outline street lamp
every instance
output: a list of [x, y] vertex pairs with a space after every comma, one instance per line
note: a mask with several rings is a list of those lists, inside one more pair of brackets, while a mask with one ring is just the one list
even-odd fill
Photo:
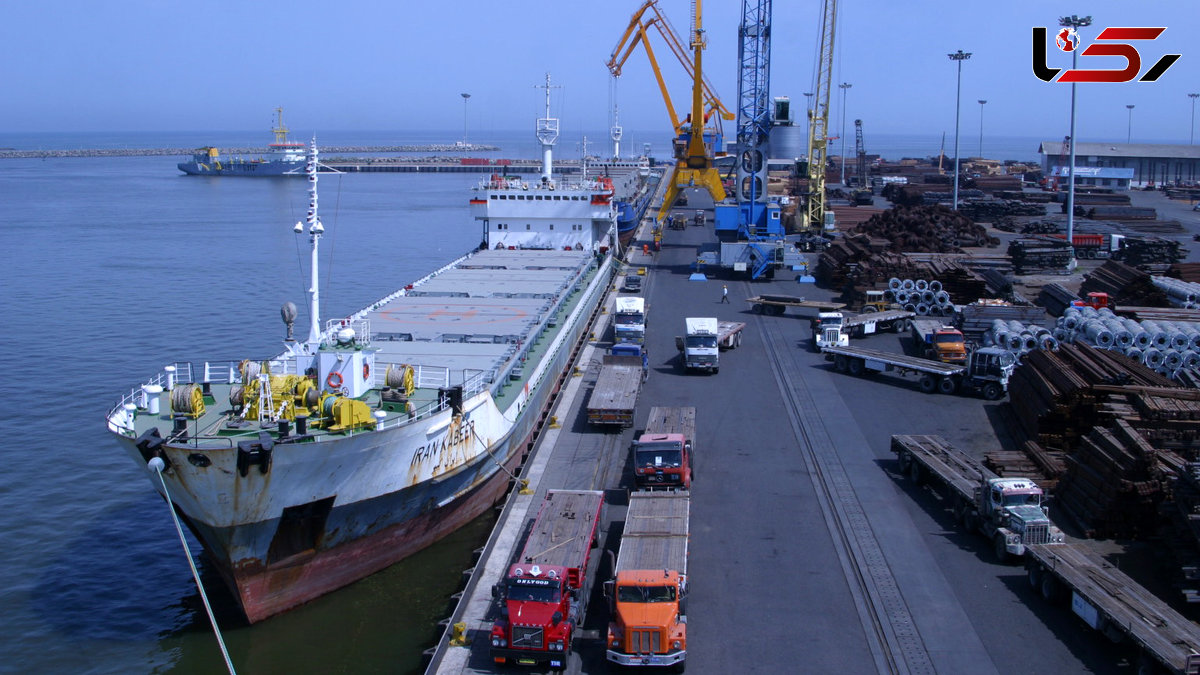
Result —
[[841, 121], [841, 183], [844, 187], [846, 183], [845, 170], [846, 155], [845, 150], [845, 124], [846, 94], [847, 90], [853, 86], [849, 83], [842, 83], [837, 86], [842, 89], [843, 95], [843, 101], [841, 113], [842, 118]]
[[1195, 107], [1196, 99], [1200, 97], [1200, 93], [1189, 93], [1188, 95], [1192, 100], [1190, 135], [1189, 144], [1194, 144], [1195, 116]]
[[987, 100], [977, 100], [981, 107], [980, 112], [980, 129], [979, 152], [979, 156], [981, 160], [983, 157], [982, 147], [983, 139], [983, 107], [987, 102]]
[[954, 176], [953, 203], [953, 209], [957, 211], [958, 205], [959, 183], [959, 129], [961, 86], [961, 68], [962, 62], [970, 58], [972, 54], [964, 52], [961, 49], [952, 54], [948, 54], [949, 58], [957, 63], [956, 119], [955, 126], [955, 153]]
[[463, 142], [465, 146], [467, 144], [468, 134], [467, 119], [468, 121], [467, 110], [467, 103], [471, 95], [468, 93], [460, 93], [461, 97], [463, 98], [464, 106], [464, 131]]
[[[1067, 171], [1068, 175], [1067, 215], [1067, 235], [1066, 240], [1070, 246], [1071, 256], [1068, 263], [1067, 271], [1073, 271], [1077, 265], [1073, 245], [1075, 181], [1074, 182], [1076, 132], [1075, 125], [1076, 93], [1076, 82], [1071, 82], [1071, 93], [1069, 145], [1069, 155]], [[1092, 21], [1090, 16], [1080, 17], [1072, 15], [1059, 18], [1059, 25], [1074, 30], [1091, 25]], [[1077, 69], [1078, 41], [1072, 45], [1072, 70]]]
[[1128, 116], [1127, 139], [1127, 144], [1131, 143], [1131, 133], [1132, 115], [1132, 111], [1135, 106], [1131, 104], [1127, 104], [1125, 107], [1129, 110]]

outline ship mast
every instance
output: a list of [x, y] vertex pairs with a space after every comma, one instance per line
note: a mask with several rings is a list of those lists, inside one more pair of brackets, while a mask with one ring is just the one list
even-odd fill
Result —
[[314, 352], [319, 344], [321, 335], [319, 306], [318, 261], [319, 240], [324, 231], [318, 215], [317, 180], [318, 152], [314, 136], [311, 143], [306, 168], [310, 185], [308, 209], [305, 222], [297, 222], [294, 228], [295, 233], [302, 233], [307, 223], [311, 246], [311, 275], [309, 288], [311, 324], [307, 344]]
[[536, 135], [542, 146], [543, 159], [542, 176], [543, 183], [551, 181], [552, 163], [552, 149], [557, 140], [559, 132], [559, 119], [550, 117], [550, 89], [560, 87], [551, 85], [550, 73], [546, 72], [546, 85], [533, 85], [537, 88], [544, 88], [546, 92], [545, 105], [546, 112], [544, 118], [537, 119], [536, 126]]

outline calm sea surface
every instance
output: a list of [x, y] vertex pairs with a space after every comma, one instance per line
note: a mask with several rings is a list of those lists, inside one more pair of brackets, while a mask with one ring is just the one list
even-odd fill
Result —
[[[278, 310], [286, 300], [305, 308], [307, 240], [291, 231], [306, 209], [305, 180], [185, 177], [171, 156], [108, 159], [0, 160], [0, 310], [13, 321], [9, 346], [0, 351], [0, 434], [4, 465], [0, 475], [0, 672], [109, 673], [214, 673], [225, 669], [166, 506], [152, 489], [145, 469], [129, 460], [104, 429], [104, 414], [121, 396], [168, 362], [270, 357], [281, 349], [285, 331]], [[246, 626], [214, 571], [205, 568], [197, 541], [190, 540], [236, 668], [241, 672], [413, 672], [436, 636], [435, 621], [449, 615], [449, 598], [492, 526], [488, 515], [438, 545], [377, 575], [257, 626]], [[320, 206], [327, 233], [322, 242], [322, 310], [326, 318], [347, 315], [478, 245], [481, 227], [467, 216], [467, 198], [479, 175], [364, 174], [320, 177]], [[241, 146], [265, 144], [265, 133], [0, 134], [0, 148], [55, 148]], [[453, 142], [455, 134], [329, 133], [318, 140], [330, 146]], [[882, 137], [867, 149], [892, 157], [937, 155], [940, 138]], [[499, 157], [538, 157], [532, 134], [524, 131], [474, 142], [500, 144]], [[1035, 160], [1037, 139], [993, 139], [991, 157]], [[578, 157], [578, 140], [563, 135], [559, 156]], [[600, 132], [592, 134], [591, 153], [606, 154]], [[626, 147], [640, 150], [643, 139], [628, 131]], [[658, 138], [651, 151], [664, 158], [669, 143]], [[303, 308], [295, 330], [303, 336], [309, 324]]]

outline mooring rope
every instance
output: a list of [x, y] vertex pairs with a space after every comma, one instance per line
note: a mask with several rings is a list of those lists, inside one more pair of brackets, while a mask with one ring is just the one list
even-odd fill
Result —
[[157, 474], [161, 484], [180, 540], [193, 576], [198, 589], [228, 670], [231, 675], [237, 675], [218, 626], [210, 604], [200, 578], [173, 504], [162, 475], [165, 465], [162, 459], [154, 456], [148, 463], [148, 467]]

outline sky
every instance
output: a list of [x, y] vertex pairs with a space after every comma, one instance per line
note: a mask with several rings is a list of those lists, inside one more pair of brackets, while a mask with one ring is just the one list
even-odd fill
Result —
[[[338, 0], [172, 2], [165, 0], [18, 0], [0, 3], [0, 132], [123, 131], [237, 131], [269, 128], [277, 105], [294, 131], [347, 130], [428, 130], [479, 138], [491, 132], [530, 129], [543, 112], [545, 72], [553, 77], [552, 107], [564, 130], [608, 128], [614, 99], [625, 130], [670, 132], [669, 119], [644, 50], [630, 54], [614, 90], [606, 63], [642, 0], [538, 3], [527, 0], [445, 0], [441, 2]], [[960, 122], [963, 133], [977, 133], [981, 120], [988, 134], [1060, 140], [1068, 130], [1070, 84], [1037, 80], [1032, 71], [1032, 26], [1048, 26], [1048, 66], [1070, 68], [1070, 58], [1052, 44], [1059, 16], [1090, 14], [1094, 24], [1081, 30], [1081, 49], [1107, 26], [1166, 26], [1158, 40], [1137, 42], [1144, 72], [1164, 53], [1183, 55], [1156, 83], [1080, 83], [1077, 92], [1077, 136], [1081, 141], [1188, 142], [1195, 100], [1186, 95], [1200, 92], [1200, 42], [1200, 4], [1196, 0], [1071, 2], [1015, 0], [1004, 2], [845, 0], [839, 3], [833, 79], [853, 85], [844, 91], [846, 119], [861, 118], [868, 133], [923, 134], [954, 131], [957, 68], [947, 55], [960, 49], [973, 54], [962, 64]], [[782, 0], [772, 3], [771, 94], [800, 102], [814, 89], [821, 1]], [[739, 1], [709, 0], [702, 4], [702, 23], [708, 38], [702, 68], [728, 108], [736, 110]], [[676, 109], [687, 112], [691, 84], [658, 35], [650, 38]], [[684, 37], [691, 23], [689, 0], [658, 0], [658, 8]], [[1121, 68], [1125, 62], [1118, 56], [1079, 56], [1079, 68]], [[833, 88], [830, 129], [839, 125], [843, 90]]]

